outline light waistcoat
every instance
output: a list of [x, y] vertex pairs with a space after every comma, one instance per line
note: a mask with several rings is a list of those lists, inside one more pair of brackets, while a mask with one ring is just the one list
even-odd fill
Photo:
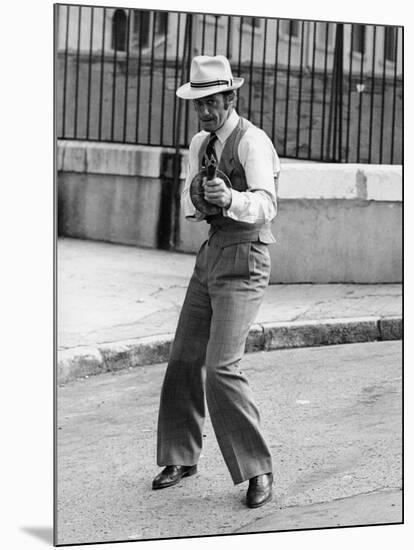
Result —
[[[223, 246], [239, 242], [252, 241], [259, 241], [268, 244], [276, 242], [271, 230], [271, 226], [269, 222], [265, 223], [257, 223], [253, 224], [237, 221], [224, 216], [220, 213], [212, 216], [208, 216], [206, 220], [210, 225], [209, 238], [215, 233], [219, 231], [219, 237], [222, 242]], [[240, 141], [245, 133], [253, 124], [241, 117], [238, 124], [226, 141], [220, 159], [218, 169], [225, 173], [228, 177], [231, 183], [232, 188], [240, 192], [248, 191], [248, 187], [244, 169], [240, 161], [238, 153], [238, 148]], [[210, 136], [208, 135], [201, 145], [199, 152], [199, 169], [201, 170], [203, 161]]]

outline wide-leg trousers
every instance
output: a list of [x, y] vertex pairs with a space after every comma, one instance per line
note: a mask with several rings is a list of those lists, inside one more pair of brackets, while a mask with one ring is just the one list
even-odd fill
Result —
[[172, 465], [193, 465], [197, 463], [202, 447], [206, 400], [216, 438], [234, 484], [240, 483], [252, 477], [272, 471], [271, 453], [260, 430], [260, 416], [247, 380], [240, 369], [239, 362], [243, 355], [248, 331], [256, 316], [269, 280], [270, 272], [270, 255], [266, 244], [259, 242], [239, 242], [224, 246], [218, 232], [202, 245], [197, 256], [194, 272], [190, 281], [179, 319], [175, 337], [161, 392], [158, 425], [157, 452], [157, 464], [161, 466]]

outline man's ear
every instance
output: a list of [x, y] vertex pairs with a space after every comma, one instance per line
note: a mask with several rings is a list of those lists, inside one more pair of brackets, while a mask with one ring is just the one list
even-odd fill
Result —
[[225, 94], [224, 97], [224, 107], [226, 110], [230, 107], [229, 106], [233, 104], [235, 99], [235, 92], [231, 91], [231, 92]]

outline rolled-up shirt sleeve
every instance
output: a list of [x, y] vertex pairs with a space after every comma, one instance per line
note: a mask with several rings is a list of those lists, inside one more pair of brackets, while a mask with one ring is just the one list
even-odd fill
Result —
[[[231, 188], [232, 200], [229, 209], [222, 209], [223, 215], [238, 221], [246, 223], [268, 223], [276, 216], [277, 210], [276, 185], [280, 170], [280, 161], [271, 141], [264, 131], [256, 127], [250, 127], [240, 141], [238, 148], [239, 160], [244, 169], [248, 189], [243, 193]], [[181, 205], [185, 218], [190, 221], [201, 221], [205, 219], [205, 215], [196, 209], [191, 200], [190, 193], [190, 186], [193, 179], [198, 172], [199, 161], [198, 156], [201, 145], [207, 134], [206, 132], [199, 132], [193, 138], [189, 146], [188, 168], [185, 182], [181, 196]]]
[[232, 201], [230, 207], [223, 211], [224, 215], [237, 221], [248, 223], [264, 223], [269, 222], [277, 215], [276, 184], [280, 170], [280, 161], [272, 143], [264, 131], [257, 127], [249, 128], [241, 140], [238, 147], [239, 159], [245, 171], [248, 190], [241, 192], [232, 189]]
[[188, 162], [188, 169], [184, 186], [181, 196], [181, 205], [185, 218], [191, 221], [201, 221], [205, 219], [205, 215], [196, 209], [191, 200], [190, 193], [190, 186], [193, 179], [198, 172], [198, 155], [199, 149], [203, 140], [207, 134], [204, 132], [200, 132], [194, 136], [190, 144]]

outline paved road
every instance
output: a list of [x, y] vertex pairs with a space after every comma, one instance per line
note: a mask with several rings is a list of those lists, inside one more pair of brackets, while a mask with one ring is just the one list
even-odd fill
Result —
[[58, 543], [63, 544], [186, 536], [335, 525], [350, 525], [401, 521], [401, 341], [393, 341], [257, 353], [246, 356], [243, 363], [261, 410], [264, 429], [271, 445], [275, 463], [276, 493], [273, 502], [257, 510], [247, 509], [244, 504], [246, 484], [233, 486], [218, 449], [209, 419], [205, 427], [205, 446], [197, 475], [163, 491], [151, 491], [151, 480], [158, 470], [155, 464], [156, 421], [159, 393], [165, 365], [158, 365], [102, 375], [72, 382], [58, 388]]

